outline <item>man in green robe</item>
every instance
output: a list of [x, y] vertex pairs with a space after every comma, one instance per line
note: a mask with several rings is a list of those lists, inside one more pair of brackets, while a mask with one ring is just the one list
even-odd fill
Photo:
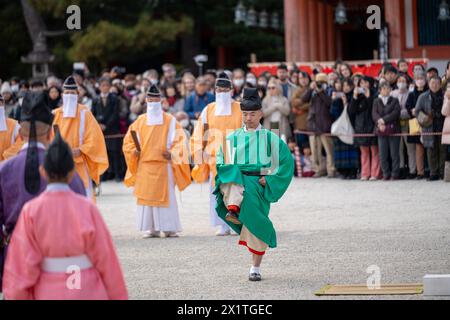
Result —
[[217, 156], [217, 173], [214, 193], [217, 199], [216, 210], [220, 218], [226, 221], [229, 226], [240, 235], [239, 244], [247, 247], [252, 254], [253, 264], [250, 270], [249, 281], [261, 281], [260, 267], [263, 256], [268, 247], [273, 248], [277, 246], [276, 232], [269, 218], [270, 204], [278, 201], [286, 191], [292, 179], [294, 172], [294, 162], [288, 146], [274, 133], [263, 128], [260, 123], [263, 116], [261, 109], [261, 100], [256, 89], [245, 88], [241, 108], [243, 114], [244, 126], [228, 135]]

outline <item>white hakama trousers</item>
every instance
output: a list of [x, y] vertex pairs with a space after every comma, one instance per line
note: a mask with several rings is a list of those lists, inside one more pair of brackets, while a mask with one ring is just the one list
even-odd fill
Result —
[[169, 208], [161, 207], [147, 206], [137, 205], [137, 227], [139, 231], [145, 231], [156, 232], [160, 231], [165, 232], [178, 232], [182, 231], [177, 203], [175, 193], [175, 188], [172, 168], [170, 164], [168, 164]]
[[211, 181], [211, 177], [209, 182], [210, 188], [210, 214], [211, 226], [216, 227], [221, 227], [222, 231], [226, 231], [230, 230], [230, 228], [225, 221], [220, 218], [217, 213], [215, 208], [217, 204], [216, 197], [212, 192], [213, 192], [213, 187]]

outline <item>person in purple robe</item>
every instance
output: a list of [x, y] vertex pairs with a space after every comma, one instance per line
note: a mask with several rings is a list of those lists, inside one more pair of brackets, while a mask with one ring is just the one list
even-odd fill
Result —
[[[25, 203], [41, 194], [46, 188], [47, 182], [44, 178], [40, 176], [39, 167], [43, 164], [47, 146], [51, 143], [53, 115], [47, 104], [47, 100], [44, 93], [28, 92], [24, 98], [22, 105], [20, 134], [25, 143], [20, 152], [14, 157], [4, 162], [0, 163], [0, 293], [2, 286], [2, 280], [3, 268], [6, 257], [7, 246], [21, 211]], [[70, 184], [70, 188], [76, 193], [86, 196], [84, 185], [80, 177], [76, 174]]]

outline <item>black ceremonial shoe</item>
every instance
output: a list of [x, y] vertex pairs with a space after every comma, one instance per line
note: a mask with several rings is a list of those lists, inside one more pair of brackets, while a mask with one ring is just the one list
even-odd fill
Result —
[[256, 273], [251, 273], [249, 276], [249, 281], [256, 282], [260, 281], [262, 280], [261, 275], [262, 274]]
[[230, 212], [232, 211], [228, 212], [225, 218], [228, 221], [232, 223], [237, 225], [241, 225], [242, 223], [239, 221], [238, 216], [235, 212]]

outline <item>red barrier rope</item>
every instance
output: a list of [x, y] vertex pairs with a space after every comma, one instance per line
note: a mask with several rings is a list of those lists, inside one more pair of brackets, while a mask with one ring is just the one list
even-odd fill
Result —
[[[295, 133], [309, 135], [307, 136], [318, 135], [323, 135], [331, 137], [345, 136], [360, 137], [378, 137], [378, 135], [373, 133], [361, 134], [341, 135], [335, 135], [330, 133], [326, 133], [320, 134], [315, 132], [307, 131], [296, 130]], [[399, 133], [388, 135], [384, 135], [387, 136], [438, 136], [442, 136], [444, 132], [433, 132], [427, 133], [423, 132], [423, 133], [412, 134], [408, 133]]]
[[[323, 135], [333, 137], [343, 136], [362, 137], [376, 137], [379, 136], [373, 133], [362, 134], [342, 135], [334, 135], [330, 133], [326, 133], [320, 134], [310, 131], [295, 130], [294, 133], [299, 134], [304, 134], [309, 136], [316, 135]], [[400, 133], [388, 135], [385, 136], [442, 136], [444, 132], [433, 132], [427, 133], [423, 132], [423, 133], [414, 134], [406, 133]], [[103, 137], [106, 139], [113, 139], [124, 138], [126, 134], [115, 134], [113, 135], [107, 135]], [[445, 134], [448, 135], [450, 134]]]

